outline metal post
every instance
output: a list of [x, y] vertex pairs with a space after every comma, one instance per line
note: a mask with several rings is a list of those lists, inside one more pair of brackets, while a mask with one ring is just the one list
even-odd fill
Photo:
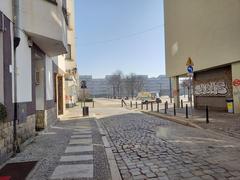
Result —
[[209, 110], [207, 105], [206, 107], [206, 122], [208, 125], [209, 121]]
[[181, 108], [183, 108], [183, 100], [181, 100]]
[[159, 102], [157, 102], [157, 112], [160, 112], [159, 107]]
[[141, 102], [141, 110], [143, 110], [143, 102]]
[[170, 90], [170, 103], [172, 103], [172, 87], [171, 78], [169, 78], [169, 82]]
[[130, 101], [130, 106], [132, 109], [132, 101]]
[[85, 99], [86, 101], [85, 96], [85, 87], [83, 90], [84, 102], [83, 104], [85, 108]]
[[174, 102], [174, 116], [176, 116], [176, 104]]
[[168, 109], [168, 101], [166, 101], [166, 109]]
[[165, 102], [165, 108], [163, 109], [165, 109], [164, 113], [167, 114], [167, 102]]
[[186, 117], [188, 120], [188, 104], [186, 104]]
[[151, 102], [151, 110], [153, 113], [153, 102]]
[[138, 105], [136, 101], [135, 106], [136, 104], [136, 110], [138, 107]]
[[123, 98], [121, 101], [121, 107], [123, 107]]
[[190, 96], [190, 112], [192, 116], [192, 111], [193, 107], [192, 102], [192, 79], [190, 75], [189, 79], [190, 87], [190, 94], [189, 92]]

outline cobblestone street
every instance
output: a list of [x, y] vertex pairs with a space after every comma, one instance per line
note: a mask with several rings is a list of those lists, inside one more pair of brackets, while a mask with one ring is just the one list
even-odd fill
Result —
[[[102, 117], [100, 120], [102, 124], [109, 133], [109, 139], [112, 143], [112, 148], [123, 179], [158, 179], [163, 180], [168, 179], [172, 180], [183, 179], [190, 179], [194, 180], [203, 179], [209, 180], [214, 179], [218, 180], [231, 179], [240, 179], [240, 145], [239, 140], [210, 131], [206, 130], [187, 127], [171, 122], [133, 111], [125, 110], [125, 114], [117, 115], [112, 115], [108, 117]], [[122, 109], [118, 111], [123, 111]]]

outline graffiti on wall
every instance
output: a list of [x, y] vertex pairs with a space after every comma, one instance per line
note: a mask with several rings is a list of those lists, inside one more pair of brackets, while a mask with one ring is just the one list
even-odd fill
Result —
[[196, 84], [194, 88], [194, 94], [197, 96], [223, 96], [227, 94], [229, 90], [228, 91], [228, 87], [227, 84], [223, 81], [214, 81], [205, 83], [197, 84]]

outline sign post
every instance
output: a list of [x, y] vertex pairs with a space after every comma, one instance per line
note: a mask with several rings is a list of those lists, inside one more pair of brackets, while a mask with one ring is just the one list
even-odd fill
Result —
[[88, 116], [89, 114], [89, 112], [88, 107], [85, 107], [85, 100], [86, 102], [85, 93], [85, 89], [87, 88], [86, 81], [81, 81], [81, 89], [83, 89], [83, 97], [84, 101], [83, 110], [83, 116]]
[[194, 72], [193, 68], [194, 64], [191, 58], [192, 57], [189, 57], [186, 64], [187, 68], [187, 72], [189, 77], [189, 90], [190, 90], [188, 99], [190, 102], [190, 110], [192, 116], [192, 111], [193, 107], [192, 102], [192, 78], [194, 74]]

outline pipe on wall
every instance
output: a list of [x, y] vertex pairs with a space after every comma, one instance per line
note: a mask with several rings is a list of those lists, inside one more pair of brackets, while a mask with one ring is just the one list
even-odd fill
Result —
[[15, 154], [20, 152], [20, 148], [17, 136], [17, 129], [18, 113], [17, 94], [17, 77], [16, 71], [17, 67], [16, 56], [16, 48], [19, 46], [21, 38], [20, 37], [20, 0], [12, 0], [13, 6], [13, 13], [14, 31], [14, 72], [13, 70], [14, 74], [14, 110], [13, 129], [13, 153]]

